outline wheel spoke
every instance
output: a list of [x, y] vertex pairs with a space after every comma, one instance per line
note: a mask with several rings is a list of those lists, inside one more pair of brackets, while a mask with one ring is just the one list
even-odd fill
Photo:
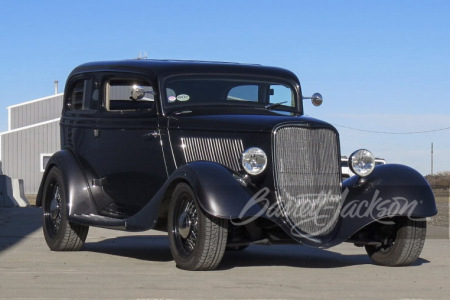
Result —
[[61, 197], [60, 186], [56, 183], [51, 184], [52, 188], [49, 194], [50, 199], [44, 207], [45, 211], [44, 211], [47, 229], [48, 228], [52, 234], [56, 236], [60, 228], [62, 219], [61, 208], [62, 202]]
[[60, 188], [61, 187], [57, 186], [56, 187], [54, 198], [56, 201], [56, 208], [55, 206], [56, 214], [55, 213], [54, 216], [53, 220], [56, 232], [60, 227], [61, 221], [61, 201]]
[[44, 234], [47, 244], [51, 250], [58, 251], [75, 251], [81, 248], [87, 236], [89, 227], [72, 223], [68, 220], [67, 211], [67, 202], [64, 194], [65, 189], [60, 170], [56, 167], [53, 167], [48, 173], [44, 183], [43, 197], [42, 201], [43, 215], [43, 228]]
[[169, 205], [168, 224], [169, 238], [171, 251], [178, 267], [188, 270], [211, 270], [217, 267], [223, 256], [226, 246], [228, 232], [227, 225], [227, 220], [221, 219], [217, 219], [204, 213], [197, 204], [195, 195], [189, 185], [183, 183], [179, 183], [173, 193], [171, 201]]
[[[198, 232], [198, 218], [197, 209], [193, 199], [187, 195], [185, 195], [178, 211], [178, 224], [176, 228], [176, 235], [179, 245], [181, 245], [186, 255], [189, 255], [195, 248], [197, 242]], [[186, 233], [186, 229], [188, 229], [188, 233]]]

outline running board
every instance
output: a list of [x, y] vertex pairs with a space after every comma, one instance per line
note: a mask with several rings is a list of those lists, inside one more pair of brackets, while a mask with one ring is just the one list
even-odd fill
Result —
[[127, 224], [126, 219], [119, 219], [92, 214], [88, 215], [69, 215], [69, 221], [79, 224], [83, 225], [100, 227], [104, 228], [120, 230], [126, 230]]

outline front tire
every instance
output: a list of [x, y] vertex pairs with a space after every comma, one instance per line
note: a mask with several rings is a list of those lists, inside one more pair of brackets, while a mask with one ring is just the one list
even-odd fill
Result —
[[426, 236], [426, 220], [413, 220], [407, 217], [401, 217], [394, 219], [394, 223], [386, 235], [385, 245], [379, 246], [373, 246], [369, 245], [365, 247], [367, 253], [375, 264], [387, 266], [404, 266], [409, 265], [418, 259], [423, 248]]
[[68, 205], [66, 197], [66, 188], [63, 182], [61, 172], [57, 167], [53, 167], [49, 172], [46, 178], [44, 185], [42, 204], [43, 212], [43, 231], [46, 242], [50, 249], [54, 251], [73, 251], [80, 250], [84, 243], [88, 233], [89, 227], [73, 223], [68, 220], [68, 213], [67, 209]]
[[176, 263], [179, 268], [187, 270], [213, 270], [220, 264], [226, 248], [228, 232], [227, 224], [227, 220], [218, 218], [205, 214], [199, 206], [195, 196], [189, 185], [185, 183], [179, 183], [174, 190], [169, 206], [168, 221], [168, 226], [169, 240], [171, 252]]

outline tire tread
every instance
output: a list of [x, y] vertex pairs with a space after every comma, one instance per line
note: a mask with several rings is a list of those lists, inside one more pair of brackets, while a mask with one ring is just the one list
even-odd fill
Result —
[[418, 259], [422, 251], [426, 237], [426, 220], [412, 220], [406, 217], [401, 218], [398, 218], [399, 226], [395, 243], [386, 251], [381, 250], [373, 246], [366, 246], [366, 250], [370, 258], [378, 265], [391, 266], [405, 266], [409, 265]]
[[[228, 236], [228, 220], [218, 218], [209, 215], [202, 211], [192, 190], [189, 185], [183, 182], [178, 184], [173, 192], [171, 202], [169, 206], [169, 222], [168, 227], [171, 252], [178, 267], [183, 269], [195, 271], [203, 271], [216, 269], [220, 263], [225, 252]], [[189, 193], [194, 201], [197, 208], [197, 212], [200, 226], [199, 229], [197, 243], [194, 250], [188, 257], [184, 257], [177, 248], [176, 238], [173, 232], [173, 228], [174, 217], [173, 212], [179, 203], [178, 196], [183, 193]]]
[[48, 233], [45, 222], [45, 211], [43, 217], [43, 229], [45, 238], [49, 248], [53, 251], [77, 251], [81, 249], [86, 239], [90, 227], [73, 223], [68, 220], [67, 205], [67, 200], [65, 194], [65, 187], [63, 184], [61, 176], [61, 172], [57, 167], [53, 167], [50, 171], [46, 179], [44, 191], [43, 207], [44, 211], [48, 195], [47, 190], [50, 184], [53, 182], [57, 183], [60, 187], [61, 205], [62, 205], [61, 210], [62, 219], [60, 225], [59, 231], [56, 236], [52, 236], [52, 234]]

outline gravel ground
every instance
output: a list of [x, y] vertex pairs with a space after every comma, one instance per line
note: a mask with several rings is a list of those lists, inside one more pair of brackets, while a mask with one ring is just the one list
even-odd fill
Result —
[[449, 228], [449, 212], [450, 194], [450, 190], [434, 190], [435, 197], [438, 210], [438, 214], [435, 216], [431, 218], [429, 218], [428, 223], [431, 225], [442, 227], [446, 227]]

